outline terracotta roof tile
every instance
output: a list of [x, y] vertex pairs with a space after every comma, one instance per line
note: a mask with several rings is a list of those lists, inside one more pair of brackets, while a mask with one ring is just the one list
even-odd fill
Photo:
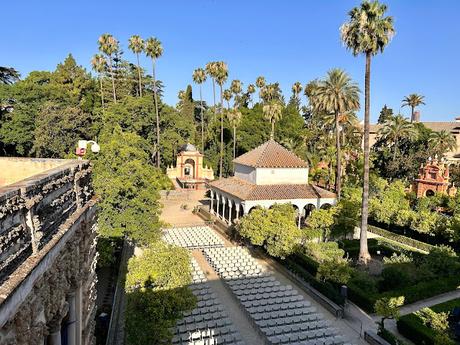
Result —
[[214, 181], [208, 184], [211, 187], [217, 189], [234, 196], [242, 200], [275, 200], [298, 199], [325, 198], [335, 198], [336, 194], [326, 190], [310, 184], [289, 184], [267, 185], [256, 185], [241, 179], [235, 177], [231, 177]]
[[274, 140], [270, 140], [252, 150], [236, 158], [233, 162], [240, 164], [257, 168], [303, 168], [308, 167], [308, 164], [303, 160], [290, 151], [285, 148]]

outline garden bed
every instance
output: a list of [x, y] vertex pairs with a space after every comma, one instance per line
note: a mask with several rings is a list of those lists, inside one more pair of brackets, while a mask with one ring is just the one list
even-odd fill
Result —
[[[411, 314], [403, 316], [397, 321], [397, 327], [399, 332], [405, 337], [417, 344], [433, 345], [436, 334], [434, 330], [424, 325], [421, 319], [415, 314], [411, 312]], [[451, 312], [453, 308], [460, 305], [460, 298], [459, 298], [433, 306], [429, 308], [438, 313], [441, 312]]]

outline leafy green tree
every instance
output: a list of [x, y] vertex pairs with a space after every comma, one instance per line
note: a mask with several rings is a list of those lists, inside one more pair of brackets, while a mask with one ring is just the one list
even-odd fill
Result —
[[0, 66], [0, 83], [3, 84], [11, 84], [16, 81], [20, 79], [20, 73], [15, 69], [11, 67], [8, 67]]
[[129, 132], [123, 132], [119, 126], [115, 126], [112, 132], [105, 133], [100, 139], [101, 151], [97, 156], [94, 167], [94, 186], [96, 193], [100, 198], [99, 207], [98, 229], [101, 236], [110, 237], [126, 236], [137, 243], [145, 245], [159, 239], [161, 224], [158, 217], [161, 209], [158, 190], [169, 188], [170, 182], [160, 171], [149, 164], [148, 146], [145, 140], [136, 134]]
[[424, 100], [424, 96], [417, 94], [411, 94], [407, 96], [402, 100], [402, 105], [403, 107], [408, 106], [411, 108], [411, 122], [419, 122], [420, 118], [416, 118], [415, 109], [417, 107], [420, 105], [425, 105]]
[[156, 150], [157, 154], [156, 161], [158, 169], [161, 163], [160, 128], [160, 123], [158, 107], [158, 99], [156, 83], [156, 73], [155, 68], [157, 59], [162, 56], [163, 52], [163, 48], [160, 41], [157, 38], [151, 37], [145, 41], [145, 45], [144, 50], [147, 56], [152, 59], [152, 67], [153, 89], [153, 96], [155, 106], [156, 122], [156, 132], [157, 146]]
[[345, 71], [338, 69], [333, 69], [327, 72], [327, 76], [324, 80], [320, 80], [309, 97], [311, 104], [316, 112], [326, 114], [333, 114], [335, 121], [334, 125], [335, 129], [336, 145], [336, 184], [335, 188], [338, 200], [340, 200], [341, 194], [342, 163], [341, 162], [342, 155], [340, 137], [340, 116], [351, 111], [355, 111], [359, 109], [359, 87], [351, 79]]
[[237, 158], [236, 157], [236, 143], [237, 139], [236, 132], [237, 127], [241, 124], [241, 119], [242, 115], [240, 111], [236, 109], [232, 109], [228, 111], [227, 112], [227, 117], [229, 122], [233, 129], [233, 159]]
[[382, 316], [381, 320], [378, 324], [380, 330], [386, 329], [384, 323], [386, 319], [394, 319], [398, 320], [400, 315], [399, 308], [404, 304], [405, 298], [403, 295], [398, 297], [384, 297], [376, 301], [374, 308], [377, 315]]
[[108, 59], [109, 67], [109, 71], [112, 83], [112, 89], [114, 102], [116, 103], [117, 99], [115, 83], [115, 74], [113, 68], [113, 55], [117, 53], [119, 49], [119, 43], [111, 34], [105, 33], [99, 37], [98, 43], [99, 45], [99, 50], [103, 53], [107, 55]]
[[139, 59], [139, 54], [143, 52], [145, 48], [145, 43], [143, 39], [138, 35], [134, 35], [129, 38], [129, 49], [136, 55], [137, 63], [138, 77], [139, 97], [142, 97], [142, 76], [140, 64]]
[[105, 108], [104, 101], [104, 97], [103, 80], [102, 75], [105, 71], [107, 67], [107, 62], [103, 55], [99, 54], [95, 54], [92, 59], [91, 62], [92, 68], [98, 73], [98, 77], [100, 84], [101, 104], [103, 109]]
[[191, 281], [191, 274], [189, 253], [183, 248], [169, 246], [160, 241], [148, 245], [139, 257], [134, 257], [129, 260], [125, 286], [127, 296], [126, 317], [126, 336], [127, 344], [133, 345], [150, 344], [164, 344], [165, 339], [171, 341], [172, 336], [171, 329], [186, 310], [191, 310], [196, 304], [196, 299], [187, 286]]
[[369, 213], [374, 220], [388, 225], [392, 225], [399, 211], [404, 210], [410, 210], [409, 200], [406, 198], [405, 185], [400, 181], [394, 181], [386, 186], [382, 191], [370, 199], [369, 208]]
[[316, 209], [312, 211], [310, 215], [306, 220], [306, 227], [304, 230], [304, 234], [305, 238], [310, 239], [321, 239], [326, 242], [329, 238], [331, 234], [332, 228], [335, 222], [335, 218], [338, 212], [338, 207], [332, 207], [328, 209]]
[[291, 204], [275, 204], [272, 208], [268, 209], [259, 208], [254, 210], [249, 214], [244, 216], [238, 228], [240, 235], [250, 240], [251, 244], [262, 246], [266, 249], [269, 255], [283, 258], [289, 255], [293, 252], [295, 247], [300, 241], [301, 233], [296, 224], [296, 216], [295, 211]]
[[393, 18], [389, 16], [384, 16], [387, 10], [387, 6], [376, 1], [369, 1], [365, 0], [359, 6], [352, 9], [349, 13], [350, 21], [342, 25], [341, 30], [341, 37], [347, 48], [356, 56], [360, 54], [364, 54], [366, 58], [365, 79], [364, 139], [364, 148], [363, 146], [364, 158], [363, 191], [362, 202], [360, 244], [360, 250], [359, 261], [365, 264], [369, 261], [370, 255], [368, 251], [367, 242], [368, 197], [369, 183], [369, 137], [370, 115], [370, 88], [371, 60], [373, 56], [380, 52], [382, 52], [389, 43], [395, 32], [393, 25]]
[[319, 280], [333, 282], [339, 284], [347, 284], [351, 277], [352, 269], [349, 265], [348, 261], [344, 259], [334, 259], [330, 260], [326, 260], [319, 265], [317, 273], [317, 276]]
[[275, 123], [281, 119], [282, 117], [282, 113], [283, 107], [279, 102], [275, 100], [271, 100], [263, 106], [263, 111], [265, 119], [269, 121], [271, 125], [271, 131], [270, 138], [274, 140], [274, 137]]
[[387, 107], [386, 103], [380, 112], [378, 120], [378, 124], [382, 124], [389, 120], [394, 116], [392, 108]]
[[424, 325], [430, 328], [436, 332], [435, 342], [434, 345], [453, 345], [456, 343], [450, 339], [447, 332], [449, 328], [449, 313], [445, 312], [436, 313], [432, 309], [428, 308], [423, 308], [415, 313], [420, 319]]

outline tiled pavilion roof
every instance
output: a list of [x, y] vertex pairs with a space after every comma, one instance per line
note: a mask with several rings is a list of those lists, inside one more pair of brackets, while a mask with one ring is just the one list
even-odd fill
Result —
[[212, 187], [226, 193], [234, 196], [242, 200], [279, 200], [296, 199], [329, 198], [336, 198], [336, 194], [326, 190], [310, 184], [288, 184], [266, 185], [257, 185], [235, 177], [231, 177], [214, 181], [208, 184]]
[[234, 159], [232, 162], [256, 168], [305, 168], [309, 165], [303, 160], [290, 151], [285, 148], [274, 140], [270, 140], [256, 148]]

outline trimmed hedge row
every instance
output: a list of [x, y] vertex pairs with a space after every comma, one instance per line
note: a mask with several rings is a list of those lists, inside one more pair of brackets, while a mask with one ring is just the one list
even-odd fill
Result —
[[338, 305], [343, 306], [345, 302], [344, 296], [340, 295], [338, 287], [335, 286], [327, 282], [321, 282], [313, 275], [292, 259], [287, 257], [284, 261], [278, 260], [282, 264], [292, 272], [296, 274], [301, 277], [304, 281], [308, 282], [313, 288], [317, 290]]
[[407, 345], [407, 343], [403, 341], [393, 334], [393, 333], [386, 329], [381, 329], [383, 330], [379, 330], [378, 335], [392, 345]]
[[348, 285], [348, 298], [364, 310], [370, 313], [374, 313], [374, 305], [377, 300], [383, 297], [392, 297], [405, 296], [405, 304], [409, 304], [444, 293], [455, 290], [460, 285], [460, 277], [454, 276], [450, 277], [438, 278], [433, 280], [422, 282], [402, 289], [390, 291], [378, 294], [371, 294], [367, 291], [362, 290], [359, 286], [354, 286], [351, 281]]
[[[417, 344], [433, 345], [436, 334], [431, 328], [425, 326], [418, 317], [418, 316], [413, 313], [408, 315], [402, 316], [397, 322], [397, 327], [399, 332], [404, 336]], [[432, 310], [436, 312], [450, 312], [455, 307], [460, 305], [460, 299], [455, 299], [431, 307]]]
[[368, 224], [368, 231], [380, 236], [418, 249], [423, 251], [428, 252], [433, 248], [433, 246], [424, 242], [418, 241], [408, 237], [394, 233], [389, 231], [375, 226]]

